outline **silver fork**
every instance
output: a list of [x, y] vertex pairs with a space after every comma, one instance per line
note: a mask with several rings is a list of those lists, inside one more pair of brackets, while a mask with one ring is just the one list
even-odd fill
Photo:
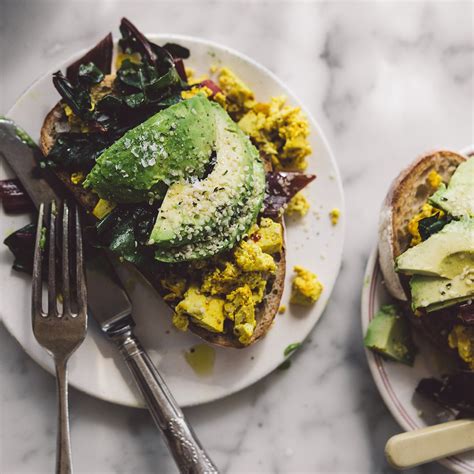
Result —
[[[74, 241], [75, 291], [71, 291], [70, 270], [70, 241], [69, 208], [65, 202], [63, 206], [62, 218], [58, 227], [58, 214], [54, 200], [50, 205], [48, 239], [48, 311], [44, 312], [42, 302], [42, 266], [45, 243], [45, 235], [43, 231], [45, 208], [44, 204], [40, 204], [35, 245], [32, 286], [32, 319], [33, 331], [37, 341], [54, 358], [56, 369], [58, 408], [57, 441], [56, 473], [63, 474], [72, 472], [69, 426], [67, 376], [67, 360], [85, 338], [87, 327], [87, 303], [86, 288], [83, 267], [82, 236], [78, 211], [75, 208], [71, 236]], [[56, 245], [60, 233], [61, 237], [61, 261], [63, 309], [61, 314], [58, 310], [57, 300], [58, 296], [56, 281]]]

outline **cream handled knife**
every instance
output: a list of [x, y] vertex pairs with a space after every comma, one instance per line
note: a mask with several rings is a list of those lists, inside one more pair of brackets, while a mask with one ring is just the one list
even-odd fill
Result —
[[463, 419], [448, 422], [396, 435], [390, 438], [387, 443], [385, 449], [386, 458], [391, 465], [398, 469], [406, 469], [474, 449], [474, 420]]
[[[217, 469], [210, 460], [156, 368], [136, 337], [133, 332], [134, 325], [131, 302], [104, 252], [99, 252], [85, 261], [85, 265], [88, 288], [88, 301], [89, 313], [98, 323], [101, 329], [118, 347], [141, 393], [156, 424], [160, 429], [179, 468], [182, 473], [216, 473]], [[56, 189], [61, 189], [55, 181], [55, 177], [45, 171], [38, 176], [38, 160], [43, 157], [39, 148], [8, 119], [0, 119], [0, 154], [10, 166], [37, 208], [41, 202], [59, 201]]]

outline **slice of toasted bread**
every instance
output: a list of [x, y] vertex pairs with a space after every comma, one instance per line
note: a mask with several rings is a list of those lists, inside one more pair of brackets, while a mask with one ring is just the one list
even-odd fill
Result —
[[[250, 343], [252, 344], [263, 337], [269, 330], [279, 307], [284, 285], [286, 265], [285, 235], [283, 218], [279, 220], [283, 227], [283, 247], [281, 253], [277, 255], [277, 269], [275, 275], [268, 283], [264, 300], [256, 308], [256, 327]], [[58, 103], [47, 115], [42, 126], [40, 137], [40, 147], [44, 155], [48, 154], [55, 143], [58, 133], [58, 129], [64, 129], [64, 125], [67, 121], [62, 104]], [[70, 179], [70, 175], [67, 171], [53, 170], [57, 176], [84, 209], [90, 214], [97, 203], [97, 195], [84, 189], [82, 186], [73, 184]], [[189, 326], [190, 330], [205, 340], [213, 344], [224, 347], [241, 348], [245, 347], [231, 331], [227, 333], [213, 333], [191, 322]], [[159, 293], [163, 296], [163, 289], [152, 275], [147, 275], [146, 270], [138, 268], [146, 279], [155, 289]]]
[[394, 298], [407, 302], [406, 280], [394, 271], [395, 259], [409, 247], [411, 236], [408, 231], [408, 223], [420, 210], [434, 190], [427, 182], [428, 174], [434, 170], [442, 177], [443, 182], [447, 183], [459, 164], [467, 158], [451, 151], [440, 150], [424, 155], [420, 157], [398, 175], [391, 185], [381, 209], [379, 224], [379, 239], [378, 243], [379, 255], [379, 260], [386, 287]]

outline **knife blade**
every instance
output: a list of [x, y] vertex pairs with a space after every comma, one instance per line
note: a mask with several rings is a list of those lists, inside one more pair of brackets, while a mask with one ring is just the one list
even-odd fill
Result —
[[[133, 332], [134, 322], [132, 316], [132, 305], [115, 272], [104, 252], [95, 252], [93, 257], [85, 260], [86, 277], [87, 281], [89, 314], [98, 322], [102, 330], [118, 347], [146, 403], [152, 418], [164, 437], [178, 467], [180, 472], [193, 474], [218, 473], [217, 469], [206, 453], [157, 369]], [[0, 154], [11, 167], [34, 203], [38, 207], [40, 203], [55, 200], [59, 203], [60, 194], [55, 187], [53, 191], [54, 176], [46, 169], [42, 170], [41, 177], [37, 176], [37, 165], [43, 154], [31, 139], [26, 140], [19, 135], [17, 126], [7, 119], [0, 119]]]
[[[67, 198], [66, 194], [62, 189], [62, 185], [59, 181], [47, 168], [39, 169], [39, 164], [43, 158], [43, 154], [39, 148], [15, 123], [3, 117], [0, 121], [0, 156], [6, 161], [37, 208], [41, 203], [55, 201], [59, 203], [61, 199]], [[113, 324], [126, 317], [129, 324], [133, 321], [129, 319], [132, 309], [131, 302], [110, 263], [102, 252], [89, 252], [89, 257], [85, 262], [86, 275], [88, 283], [88, 304], [90, 312], [103, 330]]]

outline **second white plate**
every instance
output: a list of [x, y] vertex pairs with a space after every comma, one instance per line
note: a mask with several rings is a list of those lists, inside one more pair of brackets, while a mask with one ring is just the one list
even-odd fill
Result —
[[[381, 395], [387, 407], [404, 431], [409, 431], [442, 421], [436, 419], [436, 414], [440, 409], [428, 401], [414, 395], [415, 389], [421, 379], [427, 377], [439, 377], [442, 371], [440, 361], [433, 352], [433, 348], [427, 343], [417, 338], [416, 343], [419, 350], [414, 367], [409, 367], [405, 365], [389, 361], [371, 351], [366, 349], [367, 360], [374, 380]], [[365, 334], [369, 323], [383, 304], [387, 304], [393, 301], [383, 285], [383, 278], [378, 262], [378, 251], [376, 247], [372, 252], [367, 264], [362, 292], [361, 314], [363, 334]], [[440, 461], [443, 465], [457, 472], [474, 472], [474, 450], [466, 453], [450, 457]], [[474, 154], [474, 147], [468, 147], [460, 152], [468, 156]]]

